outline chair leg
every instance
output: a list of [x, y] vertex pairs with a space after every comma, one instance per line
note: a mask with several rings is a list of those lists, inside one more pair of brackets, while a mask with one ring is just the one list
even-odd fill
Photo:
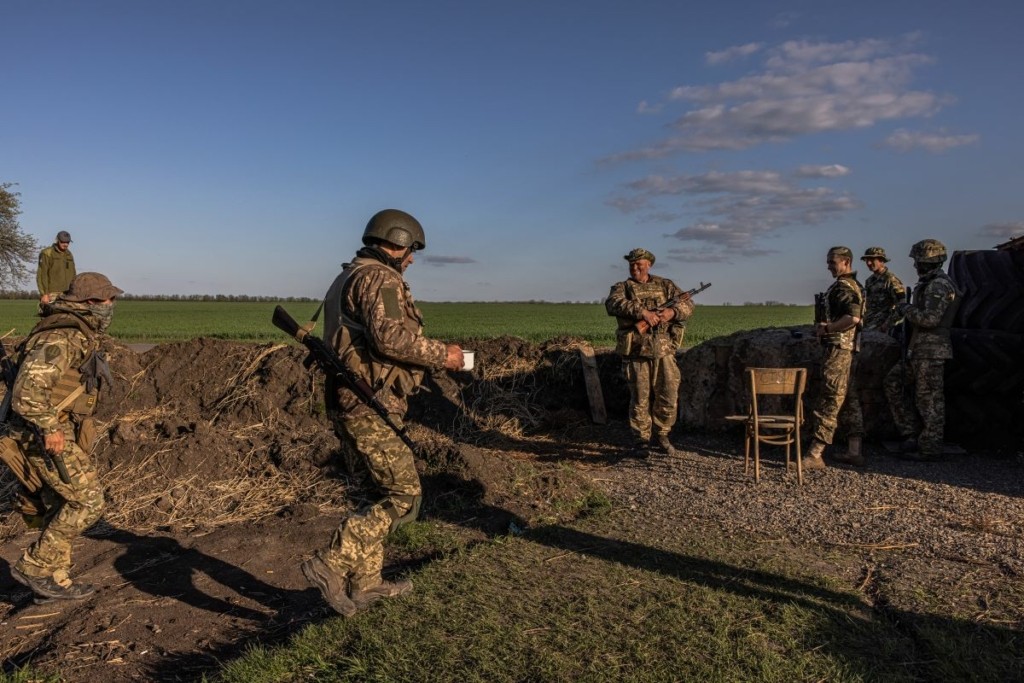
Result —
[[744, 465], [745, 463], [744, 473], [745, 475], [749, 473], [750, 454], [751, 432], [749, 425], [748, 425], [745, 431], [745, 454]]
[[759, 434], [755, 433], [754, 438], [754, 458], [755, 480], [757, 482], [759, 482], [760, 476], [760, 470], [759, 447], [760, 443]]
[[802, 456], [799, 423], [796, 428], [795, 437], [796, 463], [798, 475], [798, 485], [803, 485], [802, 462]]

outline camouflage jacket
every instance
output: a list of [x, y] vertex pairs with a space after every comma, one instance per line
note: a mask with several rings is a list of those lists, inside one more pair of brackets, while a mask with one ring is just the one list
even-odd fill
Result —
[[[862, 287], [856, 279], [856, 272], [838, 276], [826, 292], [826, 322], [833, 322], [847, 315], [863, 319], [865, 306]], [[842, 349], [853, 350], [855, 345], [855, 336], [860, 325], [845, 331], [829, 334], [822, 338], [824, 343], [828, 345], [835, 345]]]
[[902, 319], [895, 305], [904, 301], [906, 289], [902, 282], [889, 268], [880, 273], [872, 273], [867, 279], [864, 285], [866, 302], [864, 325], [865, 329], [876, 329], [887, 333]]
[[642, 335], [635, 328], [636, 323], [641, 320], [643, 311], [659, 308], [672, 299], [680, 296], [684, 293], [669, 279], [651, 275], [646, 283], [641, 283], [631, 278], [613, 285], [605, 304], [607, 313], [617, 319], [617, 353], [626, 357], [643, 358], [659, 358], [674, 354], [682, 343], [685, 330], [685, 322], [692, 314], [695, 305], [689, 300], [682, 301], [672, 306], [676, 316], [667, 325], [661, 324], [651, 328]]
[[911, 305], [906, 308], [905, 319], [912, 327], [909, 348], [909, 357], [917, 359], [948, 359], [953, 357], [950, 330], [959, 303], [960, 295], [953, 282], [946, 273], [939, 269], [934, 272], [922, 277], [914, 288]]
[[[97, 398], [95, 390], [80, 397], [67, 405], [62, 405], [67, 397], [80, 386], [81, 375], [78, 370], [90, 354], [98, 348], [98, 339], [74, 326], [62, 326], [30, 334], [21, 358], [12, 396], [12, 409], [22, 419], [36, 426], [45, 434], [56, 430], [59, 423], [67, 419], [67, 414], [73, 412], [87, 415], [91, 413]], [[36, 329], [59, 322], [58, 318], [72, 316], [50, 316], [39, 323]]]
[[70, 249], [61, 252], [54, 244], [43, 249], [39, 254], [37, 272], [37, 287], [40, 295], [51, 293], [60, 293], [65, 292], [76, 275], [76, 268], [73, 256]]
[[[358, 375], [365, 378], [376, 391], [377, 397], [392, 414], [405, 415], [408, 398], [422, 382], [425, 368], [438, 369], [443, 367], [446, 357], [446, 343], [423, 336], [423, 318], [400, 271], [375, 249], [365, 248], [360, 250], [352, 263], [345, 264], [342, 271], [331, 286], [325, 298], [325, 341], [332, 345], [342, 360]], [[337, 402], [328, 406], [343, 413], [360, 416], [373, 413], [347, 388], [334, 386], [329, 382], [325, 393], [336, 396]]]

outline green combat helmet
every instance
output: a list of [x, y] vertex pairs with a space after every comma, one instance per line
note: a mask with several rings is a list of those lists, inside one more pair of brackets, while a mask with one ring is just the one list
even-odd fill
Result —
[[945, 246], [939, 241], [935, 239], [924, 239], [914, 244], [911, 249], [909, 256], [916, 262], [921, 263], [928, 263], [941, 264], [945, 262], [947, 255]]
[[425, 246], [425, 236], [421, 224], [411, 215], [400, 210], [392, 209], [385, 209], [375, 214], [367, 224], [362, 237], [363, 244], [369, 246], [380, 240], [386, 241], [401, 247], [409, 247], [415, 250], [423, 250]]

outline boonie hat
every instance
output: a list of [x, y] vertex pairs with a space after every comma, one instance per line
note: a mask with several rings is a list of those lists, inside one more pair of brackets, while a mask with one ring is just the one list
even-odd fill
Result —
[[655, 256], [650, 252], [642, 248], [635, 248], [625, 255], [624, 259], [631, 263], [640, 260], [648, 260], [652, 265], [655, 261]]
[[58, 242], [70, 243], [72, 240], [69, 232], [61, 230], [57, 233], [56, 240]]
[[113, 285], [107, 276], [93, 272], [86, 272], [78, 275], [73, 279], [68, 289], [62, 296], [63, 300], [74, 302], [81, 302], [89, 300], [103, 300], [110, 299], [123, 294], [123, 290]]
[[861, 258], [861, 260], [878, 259], [884, 262], [888, 262], [889, 260], [885, 252], [884, 248], [875, 246], [873, 247], [869, 247]]

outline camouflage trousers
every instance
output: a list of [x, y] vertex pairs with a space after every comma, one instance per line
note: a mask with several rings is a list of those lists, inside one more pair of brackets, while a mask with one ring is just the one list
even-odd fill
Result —
[[[412, 451], [376, 414], [353, 416], [341, 416], [334, 419], [334, 428], [341, 441], [342, 457], [356, 489], [365, 488], [369, 494], [357, 510], [344, 518], [335, 532], [329, 547], [318, 553], [328, 566], [349, 578], [354, 588], [364, 589], [380, 583], [384, 556], [384, 538], [398, 526], [413, 519], [418, 512], [422, 491]], [[401, 426], [401, 419], [392, 414], [392, 419]]]
[[927, 455], [939, 455], [943, 450], [945, 417], [944, 404], [944, 359], [910, 359], [905, 363], [894, 366], [885, 377], [884, 388], [897, 429], [903, 439], [917, 436], [920, 451]]
[[[78, 446], [73, 423], [65, 422], [61, 426], [64, 432], [66, 446], [62, 454], [51, 458], [63, 462], [69, 481], [63, 480], [56, 466], [51, 469], [34, 434], [27, 430], [12, 430], [9, 446], [13, 443], [24, 456], [25, 472], [33, 485], [39, 482], [39, 490], [24, 492], [38, 506], [41, 502], [43, 523], [40, 537], [23, 554], [16, 566], [24, 574], [37, 577], [52, 577], [58, 583], [66, 583], [71, 565], [72, 542], [102, 516], [105, 504], [102, 486], [91, 456]], [[20, 508], [26, 512], [25, 500]]]
[[636, 438], [645, 442], [649, 441], [653, 432], [655, 436], [668, 435], [676, 421], [679, 389], [681, 381], [681, 375], [675, 356], [671, 354], [660, 358], [623, 358], [623, 370], [630, 392], [629, 422], [631, 430]]
[[834, 345], [825, 345], [824, 350], [824, 359], [822, 367], [822, 383], [821, 390], [812, 413], [814, 420], [812, 439], [831, 445], [840, 420], [850, 436], [858, 437], [864, 434], [863, 419], [859, 395], [856, 387], [854, 353]]

